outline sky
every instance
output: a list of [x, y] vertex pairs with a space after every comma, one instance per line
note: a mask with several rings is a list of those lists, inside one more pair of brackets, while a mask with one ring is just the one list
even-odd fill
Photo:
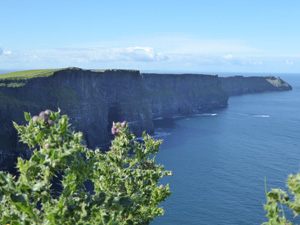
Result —
[[150, 1], [132, 0], [112, 0], [108, 1], [100, 0], [53, 0], [49, 1], [33, 0], [1, 0], [0, 25], [0, 70], [44, 69], [49, 68], [79, 67], [86, 69], [133, 69], [145, 71], [212, 72], [253, 72], [276, 73], [298, 73], [300, 69], [300, 0], [294, 0], [198, 0], [154, 0]]

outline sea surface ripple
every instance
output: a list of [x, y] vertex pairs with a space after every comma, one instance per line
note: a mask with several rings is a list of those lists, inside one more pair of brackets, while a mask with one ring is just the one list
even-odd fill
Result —
[[[280, 76], [293, 86], [294, 91], [253, 94], [231, 97], [227, 108], [204, 115], [176, 120], [175, 125], [168, 128], [158, 129], [159, 133], [166, 133], [162, 147], [157, 157], [157, 161], [165, 166], [167, 170], [173, 170], [173, 176], [162, 180], [163, 184], [170, 183], [172, 194], [162, 205], [165, 210], [165, 215], [157, 218], [151, 224], [164, 225], [195, 224], [195, 225], [220, 224], [236, 225], [259, 224], [267, 220], [263, 205], [266, 201], [264, 181], [266, 177], [268, 191], [272, 188], [281, 188], [286, 190], [286, 180], [289, 174], [298, 172], [300, 168], [300, 75], [293, 74]], [[292, 217], [292, 213], [286, 212], [288, 216]]]

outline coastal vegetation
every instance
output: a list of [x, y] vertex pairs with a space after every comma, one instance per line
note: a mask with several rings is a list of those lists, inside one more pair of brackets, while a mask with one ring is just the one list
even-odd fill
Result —
[[294, 217], [298, 216], [300, 212], [300, 173], [294, 175], [290, 175], [287, 181], [287, 187], [289, 188], [290, 194], [285, 191], [281, 189], [273, 189], [267, 193], [267, 202], [264, 206], [265, 211], [268, 211], [267, 216], [269, 219], [269, 221], [262, 224], [267, 225], [292, 225], [293, 223], [287, 219], [284, 211], [284, 206], [286, 206], [285, 208], [289, 208], [294, 213]]
[[[121, 123], [114, 123], [111, 131], [114, 136], [109, 152], [101, 153], [98, 149], [94, 151], [81, 144], [82, 140], [82, 133], [72, 131], [66, 115], [61, 116], [60, 111], [56, 112], [48, 110], [42, 112], [37, 116], [32, 117], [29, 113], [25, 113], [25, 119], [29, 123], [25, 126], [20, 126], [14, 123], [22, 142], [28, 145], [33, 151], [30, 160], [19, 159], [16, 167], [19, 173], [17, 178], [4, 171], [0, 171], [0, 224], [124, 224], [148, 224], [158, 216], [164, 214], [164, 210], [159, 206], [171, 193], [168, 185], [159, 185], [159, 179], [165, 176], [172, 175], [170, 171], [165, 171], [163, 165], [156, 165], [155, 156], [161, 146], [161, 141], [152, 139], [149, 135], [143, 134], [143, 143], [133, 141], [135, 137], [129, 130], [128, 125], [125, 121]], [[94, 190], [87, 190], [87, 182], [92, 182]], [[58, 184], [59, 188], [53, 188], [55, 179]]]
[[64, 69], [43, 69], [39, 70], [30, 70], [14, 72], [4, 74], [0, 74], [0, 87], [17, 88], [22, 87], [26, 85], [26, 81], [33, 78], [43, 77], [47, 77], [52, 75], [55, 74], [53, 73]]
[[57, 71], [61, 70], [63, 69], [42, 69], [40, 70], [30, 70], [14, 72], [3, 74], [0, 75], [0, 80], [5, 79], [27, 79], [39, 77], [45, 77], [53, 75], [53, 73]]

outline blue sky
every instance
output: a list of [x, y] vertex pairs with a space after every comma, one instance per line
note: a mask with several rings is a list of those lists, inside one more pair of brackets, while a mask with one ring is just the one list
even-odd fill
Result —
[[72, 0], [32, 1], [9, 0], [1, 2], [0, 25], [0, 69], [18, 69], [58, 68], [73, 66], [89, 69], [100, 69], [111, 68], [166, 71], [207, 72], [243, 72], [298, 73], [300, 69], [300, 31], [299, 27], [300, 19], [300, 0], [272, 0], [247, 0], [243, 1], [229, 0], [195, 0], [175, 1], [164, 0], [140, 1], [130, 0], [126, 1]]

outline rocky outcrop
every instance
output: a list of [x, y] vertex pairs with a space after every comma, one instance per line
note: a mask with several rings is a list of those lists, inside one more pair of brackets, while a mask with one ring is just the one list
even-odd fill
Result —
[[52, 76], [18, 80], [6, 79], [0, 80], [0, 169], [8, 169], [13, 167], [17, 155], [25, 156], [24, 146], [18, 142], [17, 134], [12, 124], [12, 120], [20, 124], [25, 124], [24, 111], [29, 112], [33, 115], [37, 115], [41, 111], [47, 109], [56, 111], [59, 107], [63, 114], [67, 114], [75, 130], [83, 132], [87, 146], [93, 148], [107, 144], [112, 137], [110, 130], [113, 121], [121, 121], [126, 120], [135, 134], [140, 135], [145, 129], [149, 134], [154, 132], [153, 119], [161, 117], [166, 118], [181, 115], [188, 115], [227, 106], [228, 95], [241, 94], [253, 92], [287, 90], [291, 87], [280, 79], [271, 77], [265, 78], [248, 78], [238, 77], [220, 78], [215, 75], [177, 74], [142, 74], [138, 71], [130, 70], [112, 70], [98, 71], [75, 69], [66, 69], [55, 72]]
[[230, 77], [218, 77], [221, 81], [222, 88], [227, 92], [229, 96], [246, 94], [251, 93], [255, 93], [271, 91], [281, 91], [292, 90], [292, 87], [287, 83], [278, 77], [276, 78], [272, 76], [250, 77], [236, 76], [232, 76]]

